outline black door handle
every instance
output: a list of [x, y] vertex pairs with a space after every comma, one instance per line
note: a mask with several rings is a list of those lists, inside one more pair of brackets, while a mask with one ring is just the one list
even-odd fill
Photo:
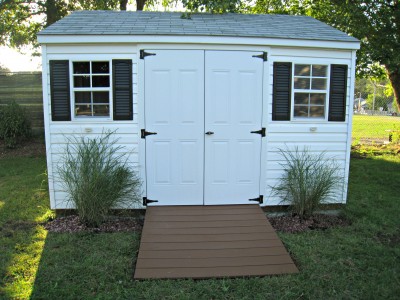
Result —
[[205, 133], [207, 135], [211, 135], [215, 133], [213, 132], [209, 131]]

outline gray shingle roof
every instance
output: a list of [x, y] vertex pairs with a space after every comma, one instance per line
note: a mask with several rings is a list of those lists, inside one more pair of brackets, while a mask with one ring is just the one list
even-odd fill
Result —
[[193, 14], [190, 19], [181, 19], [182, 13], [172, 12], [142, 12], [120, 11], [75, 11], [68, 16], [41, 31], [38, 35], [178, 35], [247, 37], [278, 38], [357, 42], [358, 40], [328, 25], [313, 18], [305, 16], [273, 15], [233, 14]]

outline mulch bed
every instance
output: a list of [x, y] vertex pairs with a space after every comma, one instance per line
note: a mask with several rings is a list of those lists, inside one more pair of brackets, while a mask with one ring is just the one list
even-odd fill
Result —
[[[43, 226], [50, 232], [65, 233], [87, 232], [96, 233], [106, 232], [108, 233], [115, 232], [141, 232], [143, 225], [143, 219], [139, 218], [123, 217], [112, 217], [98, 227], [89, 227], [80, 221], [78, 215], [72, 215], [68, 216], [60, 217], [48, 222]], [[324, 230], [333, 227], [341, 227], [351, 225], [350, 221], [340, 216], [322, 214], [318, 214], [306, 219], [302, 219], [297, 216], [292, 216], [288, 215], [276, 217], [269, 217], [269, 220], [274, 229], [280, 232], [291, 233], [298, 233], [311, 230]]]
[[88, 232], [94, 233], [127, 232], [139, 232], [142, 230], [143, 222], [141, 219], [124, 217], [125, 218], [117, 217], [113, 217], [106, 221], [98, 227], [88, 227], [86, 224], [82, 223], [77, 215], [69, 215], [71, 216], [59, 217], [43, 225], [49, 232], [65, 233]]
[[306, 219], [302, 219], [298, 216], [287, 215], [283, 216], [275, 217], [269, 217], [269, 220], [274, 229], [280, 232], [291, 233], [298, 233], [307, 231], [312, 230], [325, 230], [332, 227], [342, 227], [351, 225], [351, 222], [345, 218], [341, 216], [330, 215], [326, 214], [317, 214], [313, 216]]

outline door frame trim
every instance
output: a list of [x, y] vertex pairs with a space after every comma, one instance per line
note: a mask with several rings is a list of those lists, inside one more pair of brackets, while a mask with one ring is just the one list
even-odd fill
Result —
[[[146, 150], [145, 139], [141, 139], [139, 135], [140, 128], [144, 128], [145, 124], [145, 85], [144, 81], [145, 77], [145, 59], [140, 59], [140, 49], [165, 50], [196, 50], [231, 51], [247, 51], [252, 52], [257, 51], [271, 53], [271, 47], [267, 46], [234, 45], [214, 44], [171, 44], [159, 44], [150, 43], [146, 44], [137, 44], [135, 48], [136, 54], [137, 73], [132, 75], [137, 76], [137, 112], [138, 124], [136, 129], [137, 133], [138, 147], [138, 163], [139, 177], [142, 183], [142, 197], [147, 196], [146, 155]], [[269, 105], [272, 101], [269, 96], [270, 92], [269, 77], [271, 73], [272, 63], [272, 59], [263, 62], [262, 95], [262, 127], [266, 127], [266, 137], [262, 138], [261, 149], [260, 188], [260, 193], [265, 195], [266, 187], [266, 177], [267, 145], [269, 140], [268, 129], [268, 125], [269, 117], [268, 112]], [[139, 204], [138, 208], [146, 208]], [[262, 206], [266, 205], [265, 201]], [[132, 71], [135, 72], [135, 67]], [[204, 205], [204, 197], [203, 202]]]

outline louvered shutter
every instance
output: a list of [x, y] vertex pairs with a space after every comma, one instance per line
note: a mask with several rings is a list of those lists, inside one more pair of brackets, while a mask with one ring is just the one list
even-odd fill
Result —
[[51, 101], [51, 105], [52, 121], [71, 121], [70, 98], [70, 93], [69, 70], [69, 60], [50, 60], [50, 81]]
[[132, 89], [132, 60], [113, 60], [113, 102], [114, 120], [133, 120], [133, 112]]
[[330, 87], [329, 100], [329, 108], [328, 121], [345, 121], [346, 105], [347, 78], [347, 74], [348, 66], [346, 65], [331, 65]]
[[291, 96], [291, 91], [292, 63], [286, 62], [275, 62], [273, 68], [273, 95], [272, 116], [272, 120], [290, 120]]

